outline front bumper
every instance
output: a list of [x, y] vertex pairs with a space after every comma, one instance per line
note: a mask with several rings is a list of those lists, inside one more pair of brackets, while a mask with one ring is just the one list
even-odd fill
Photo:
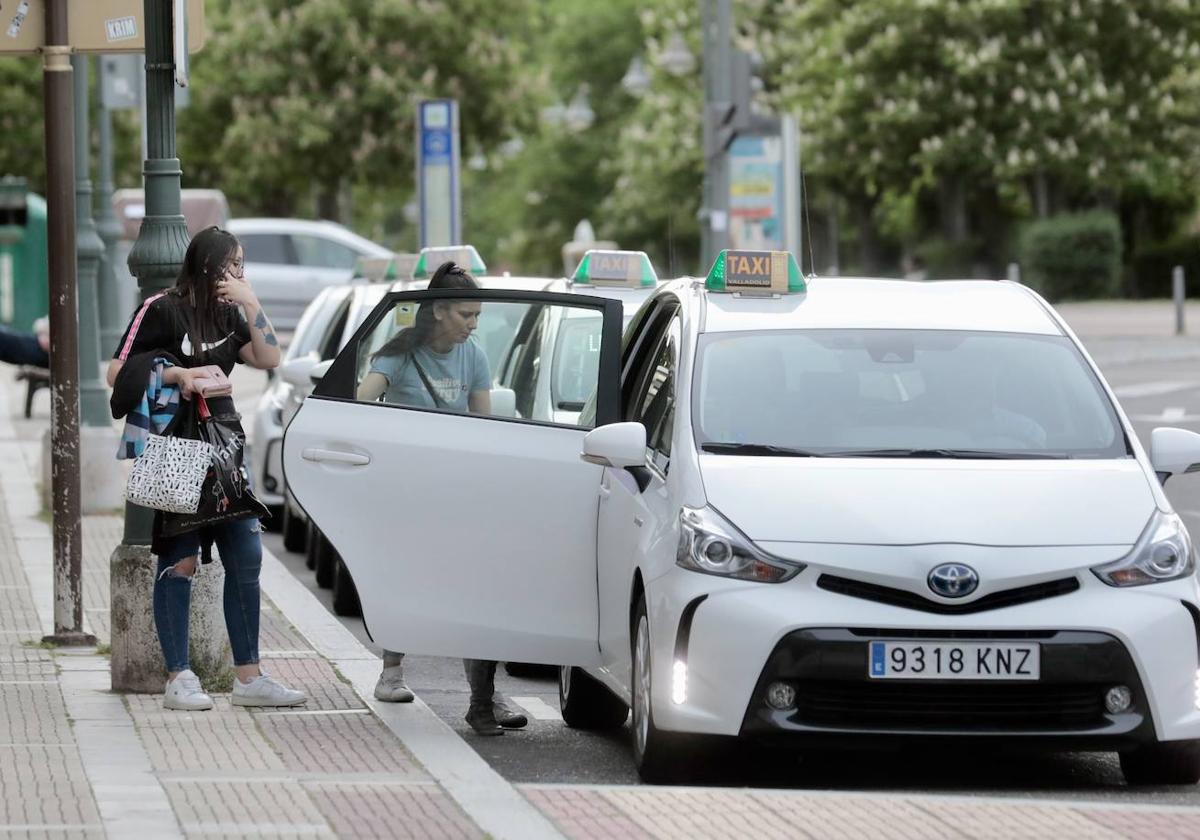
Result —
[[[742, 724], [742, 734], [756, 736], [790, 733], [801, 735], [859, 735], [877, 740], [894, 736], [943, 736], [1008, 738], [1014, 735], [1031, 735], [1082, 748], [1114, 749], [1155, 739], [1150, 710], [1136, 667], [1124, 646], [1113, 636], [1095, 632], [1068, 631], [972, 633], [972, 640], [1036, 644], [1040, 647], [1041, 673], [1037, 681], [878, 680], [868, 677], [867, 641], [914, 637], [914, 633], [865, 628], [847, 629], [821, 628], [794, 631], [780, 640], [761, 673]], [[775, 710], [766, 702], [767, 687], [776, 680], [792, 686], [797, 692], [795, 707], [785, 711]], [[1105, 710], [1105, 693], [1116, 684], [1130, 687], [1133, 697], [1129, 710], [1114, 715]]]
[[[1043, 743], [1063, 738], [1082, 748], [1106, 749], [1106, 743], [1200, 738], [1200, 713], [1197, 709], [1198, 625], [1188, 608], [1196, 609], [1199, 592], [1195, 579], [1128, 589], [1109, 588], [1089, 573], [1078, 573], [1079, 590], [1030, 603], [964, 615], [938, 615], [827, 591], [815, 585], [820, 573], [810, 567], [789, 583], [769, 585], [730, 581], [674, 568], [647, 585], [653, 647], [652, 701], [656, 725], [665, 730], [721, 735], [801, 733], [815, 737], [918, 733], [922, 736], [1031, 736]], [[866, 681], [866, 644], [873, 638], [1018, 638], [1038, 633], [1043, 649], [1043, 678], [1028, 702], [1045, 702], [1055, 689], [1080, 688], [1073, 699], [1092, 715], [1055, 726], [1053, 720], [1002, 727], [969, 725], [949, 721], [880, 725], [877, 720], [778, 714], [767, 711], [762, 693], [771, 676], [828, 683], [849, 682], [852, 700]], [[686, 701], [673, 703], [671, 688], [678, 631], [686, 606], [702, 595], [707, 597], [694, 609], [686, 651]], [[1087, 686], [1128, 684], [1136, 699], [1130, 713], [1107, 717], [1095, 711], [1095, 693]], [[884, 681], [892, 687], [868, 684], [864, 688], [896, 691], [897, 681]]]

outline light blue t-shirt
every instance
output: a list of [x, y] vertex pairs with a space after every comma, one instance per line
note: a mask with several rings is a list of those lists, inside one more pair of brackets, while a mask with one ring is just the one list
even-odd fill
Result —
[[[369, 370], [383, 375], [389, 383], [382, 399], [386, 402], [467, 412], [470, 392], [490, 390], [491, 378], [487, 357], [472, 337], [462, 344], [457, 344], [447, 353], [438, 353], [425, 346], [397, 355], [375, 357]], [[414, 358], [421, 367], [438, 397], [440, 405], [436, 405], [420, 376]]]

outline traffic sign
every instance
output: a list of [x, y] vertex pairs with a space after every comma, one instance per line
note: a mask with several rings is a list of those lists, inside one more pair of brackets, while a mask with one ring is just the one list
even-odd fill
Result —
[[[87, 0], [87, 2], [73, 2], [68, 5], [68, 40], [75, 53], [102, 53], [145, 52], [144, 0]], [[0, 0], [0, 54], [34, 54], [41, 50], [45, 41], [45, 0]], [[204, 22], [204, 0], [186, 0], [188, 52], [198, 52], [203, 46], [207, 37]]]
[[428, 100], [418, 103], [417, 124], [417, 169], [420, 247], [461, 245], [459, 120], [457, 102], [453, 100]]

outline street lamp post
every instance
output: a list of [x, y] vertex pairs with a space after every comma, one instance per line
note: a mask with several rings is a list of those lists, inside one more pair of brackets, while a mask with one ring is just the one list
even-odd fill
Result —
[[729, 172], [726, 148], [729, 140], [727, 127], [733, 115], [731, 13], [729, 0], [703, 0], [703, 71], [705, 98], [704, 135], [705, 172], [703, 185], [701, 275], [706, 272], [718, 253], [728, 246], [728, 214]]
[[114, 167], [112, 141], [112, 112], [104, 94], [108, 72], [105, 57], [101, 56], [98, 62], [98, 81], [97, 88], [100, 92], [99, 123], [99, 170], [96, 200], [97, 212], [97, 229], [104, 246], [97, 284], [99, 295], [100, 344], [102, 356], [114, 352], [122, 332], [120, 294], [115, 261], [117, 257], [116, 246], [123, 227], [113, 211], [112, 198], [114, 187]]
[[[79, 341], [80, 399], [81, 422], [86, 426], [111, 429], [111, 422], [106, 390], [99, 377], [99, 343], [97, 309], [97, 280], [99, 264], [104, 246], [98, 234], [92, 215], [92, 186], [90, 178], [89, 73], [89, 57], [77, 54], [71, 57], [74, 86], [76, 233]], [[106, 465], [111, 474], [111, 465]]]

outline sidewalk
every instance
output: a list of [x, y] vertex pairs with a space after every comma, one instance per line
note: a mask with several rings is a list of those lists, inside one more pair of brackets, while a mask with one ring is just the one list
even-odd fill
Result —
[[1182, 336], [1175, 336], [1175, 312], [1173, 303], [1168, 300], [1106, 300], [1098, 301], [1061, 303], [1055, 307], [1084, 344], [1094, 359], [1102, 368], [1114, 365], [1192, 360], [1200, 360], [1200, 301], [1188, 301], [1185, 310], [1185, 322], [1188, 332]]
[[[29, 422], [15, 416], [14, 388], [7, 374], [0, 374], [0, 769], [0, 838], [309, 838], [674, 838], [912, 838], [1080, 838], [1200, 838], [1200, 808], [1041, 801], [1001, 798], [770, 790], [508, 784], [419, 700], [411, 705], [378, 704], [370, 694], [380, 663], [271, 555], [264, 556], [262, 648], [266, 669], [308, 692], [311, 700], [301, 709], [252, 711], [231, 707], [227, 695], [217, 695], [217, 709], [201, 713], [167, 712], [158, 696], [110, 693], [107, 658], [95, 650], [46, 650], [37, 643], [51, 623], [50, 533], [31, 480], [37, 474], [38, 438], [48, 419], [44, 402]], [[84, 602], [87, 627], [105, 644], [108, 640], [108, 556], [121, 535], [119, 516], [92, 516], [84, 519]]]

